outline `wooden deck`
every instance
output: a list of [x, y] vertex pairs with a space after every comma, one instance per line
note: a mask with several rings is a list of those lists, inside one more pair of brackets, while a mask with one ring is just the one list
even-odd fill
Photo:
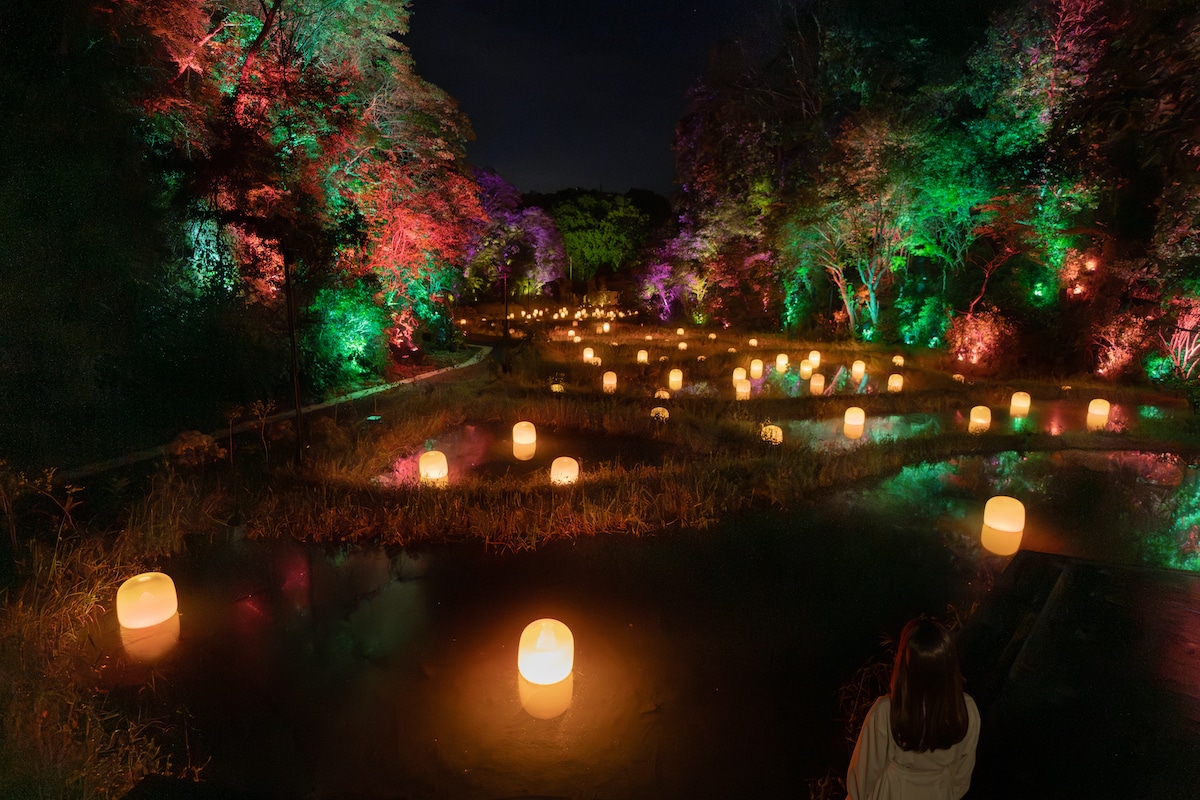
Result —
[[1015, 558], [998, 581], [989, 602], [979, 610], [963, 632], [962, 651], [968, 690], [979, 702], [983, 723], [977, 766], [969, 798], [1022, 798], [1200, 798], [1200, 576], [1181, 572], [1105, 564], [1024, 551]]

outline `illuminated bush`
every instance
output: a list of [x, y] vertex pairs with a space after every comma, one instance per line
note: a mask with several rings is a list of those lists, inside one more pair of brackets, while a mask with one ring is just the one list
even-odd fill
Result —
[[1000, 360], [1015, 333], [1015, 328], [1009, 321], [994, 310], [985, 310], [968, 315], [956, 316], [947, 328], [946, 335], [948, 349], [954, 365], [995, 366]]
[[344, 386], [363, 377], [383, 375], [389, 359], [386, 330], [390, 322], [387, 312], [376, 304], [371, 290], [360, 281], [352, 286], [327, 288], [318, 292], [308, 311], [317, 323], [306, 329], [302, 346], [305, 352], [305, 374], [317, 390]]

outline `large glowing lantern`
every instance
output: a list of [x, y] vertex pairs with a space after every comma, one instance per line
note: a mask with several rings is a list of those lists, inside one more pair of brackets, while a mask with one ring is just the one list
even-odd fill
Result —
[[659, 406], [651, 409], [651, 418], [657, 422], [666, 422], [669, 418], [669, 411], [664, 407]]
[[431, 450], [421, 454], [418, 463], [419, 477], [422, 484], [437, 486], [445, 486], [448, 482], [448, 463], [445, 454], [436, 450]]
[[732, 378], [732, 383], [735, 389], [739, 382], [747, 378], [747, 372], [745, 368], [741, 367], [738, 367], [733, 369]]
[[781, 426], [770, 424], [762, 427], [760, 434], [761, 439], [771, 445], [781, 445], [783, 441], [783, 432]]
[[513, 452], [516, 459], [524, 461], [532, 459], [536, 451], [536, 430], [533, 423], [526, 421], [520, 421], [513, 426]]
[[984, 519], [981, 536], [981, 543], [988, 551], [1001, 556], [1009, 556], [1015, 554], [1019, 548], [1025, 523], [1025, 509], [1022, 503], [1013, 497], [1000, 495], [987, 500], [984, 511]]
[[780, 353], [776, 357], [775, 367], [777, 372], [781, 373], [787, 371], [789, 364], [789, 360], [788, 355], [784, 353]]
[[814, 370], [820, 367], [821, 360], [821, 356], [820, 352], [816, 350], [811, 350], [808, 356], [808, 359]]
[[606, 371], [603, 375], [603, 392], [610, 394], [615, 393], [617, 385], [617, 374], [613, 371]]
[[583, 349], [582, 360], [586, 363], [591, 363], [594, 357], [594, 351], [592, 347], [588, 347]]
[[859, 407], [850, 407], [845, 410], [843, 431], [845, 436], [850, 439], [857, 439], [861, 438], [864, 432], [865, 424], [865, 413], [863, 409]]
[[819, 395], [823, 394], [825, 387], [825, 375], [818, 373], [814, 373], [810, 379], [809, 386], [810, 394], [815, 395]]
[[752, 359], [750, 363], [749, 376], [752, 379], [758, 379], [762, 377], [764, 365], [762, 359]]
[[551, 483], [557, 485], [568, 485], [576, 483], [578, 479], [580, 471], [580, 467], [579, 463], [575, 458], [561, 456], [554, 459], [551, 466], [550, 475]]
[[518, 653], [518, 670], [521, 676], [533, 684], [548, 685], [557, 683], [567, 678], [573, 669], [574, 641], [570, 629], [563, 623], [554, 619], [544, 618], [535, 621], [526, 626], [519, 640]]
[[865, 361], [861, 360], [855, 360], [852, 365], [851, 372], [852, 378], [856, 381], [861, 381], [865, 374], [865, 367], [866, 369]]
[[117, 618], [121, 627], [135, 629], [150, 627], [168, 621], [178, 610], [177, 596], [173, 580], [167, 575], [160, 572], [147, 572], [135, 576], [125, 581], [118, 589], [116, 598]]
[[1090, 401], [1086, 420], [1087, 428], [1092, 431], [1098, 430], [1102, 430], [1107, 426], [1110, 409], [1110, 403], [1106, 400], [1097, 398]]
[[990, 428], [991, 420], [991, 412], [989, 407], [980, 405], [972, 408], [970, 413], [968, 429], [969, 433], [981, 433], [985, 432]]
[[647, 364], [649, 361], [649, 356], [648, 351], [643, 349], [638, 351], [637, 356], [637, 363], [642, 364]]
[[807, 359], [803, 359], [800, 363], [800, 378], [803, 380], [807, 380], [811, 379], [813, 371], [812, 364]]
[[671, 370], [669, 374], [668, 387], [673, 391], [677, 391], [681, 389], [683, 384], [683, 373], [681, 369], [676, 368]]
[[1010, 400], [1010, 416], [1014, 418], [1023, 418], [1028, 416], [1031, 406], [1031, 398], [1028, 392], [1019, 391], [1013, 393]]
[[888, 391], [892, 393], [897, 393], [902, 391], [904, 382], [903, 375], [898, 373], [894, 373], [889, 376], [887, 386]]
[[735, 399], [740, 401], [750, 399], [752, 383], [747, 379], [743, 379], [735, 382]]

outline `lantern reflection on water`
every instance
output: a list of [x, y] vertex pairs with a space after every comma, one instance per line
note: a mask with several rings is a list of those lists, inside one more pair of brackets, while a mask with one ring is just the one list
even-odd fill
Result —
[[1009, 496], [999, 495], [987, 500], [984, 511], [984, 520], [981, 535], [981, 543], [984, 548], [996, 555], [1007, 556], [1015, 554], [1019, 548], [1025, 523], [1025, 509], [1021, 501]]
[[735, 399], [739, 401], [750, 399], [752, 383], [747, 379], [742, 379], [735, 382]]
[[520, 638], [518, 648], [518, 674], [519, 694], [522, 706], [530, 715], [540, 719], [550, 719], [564, 712], [569, 707], [573, 691], [573, 673], [574, 639], [570, 629], [558, 620], [542, 618], [527, 625]]
[[617, 376], [615, 372], [611, 371], [606, 371], [603, 376], [603, 392], [610, 394], [615, 393], [617, 385]]
[[652, 408], [650, 413], [653, 420], [660, 422], [666, 422], [669, 418], [669, 411], [664, 407], [658, 406], [653, 408]]
[[445, 454], [436, 450], [431, 450], [421, 454], [418, 460], [419, 479], [421, 484], [435, 486], [444, 486], [448, 484], [448, 463]]
[[515, 424], [513, 428], [513, 451], [515, 459], [524, 461], [532, 459], [536, 451], [536, 429], [533, 423], [526, 421], [522, 421]]
[[742, 367], [738, 367], [733, 369], [732, 378], [732, 383], [735, 388], [739, 382], [746, 379], [747, 375], [746, 369]]

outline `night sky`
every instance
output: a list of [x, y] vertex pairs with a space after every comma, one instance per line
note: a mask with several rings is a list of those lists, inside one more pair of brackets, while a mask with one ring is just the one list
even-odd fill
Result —
[[673, 156], [670, 149], [674, 128], [684, 108], [686, 89], [702, 72], [710, 50], [723, 39], [738, 38], [762, 48], [775, 0], [610, 0], [601, 3], [570, 0], [413, 0], [409, 44], [419, 73], [454, 96], [472, 122], [477, 138], [468, 149], [471, 162], [494, 170], [523, 191], [549, 191], [577, 187], [623, 192], [634, 186], [669, 194], [673, 187]]

